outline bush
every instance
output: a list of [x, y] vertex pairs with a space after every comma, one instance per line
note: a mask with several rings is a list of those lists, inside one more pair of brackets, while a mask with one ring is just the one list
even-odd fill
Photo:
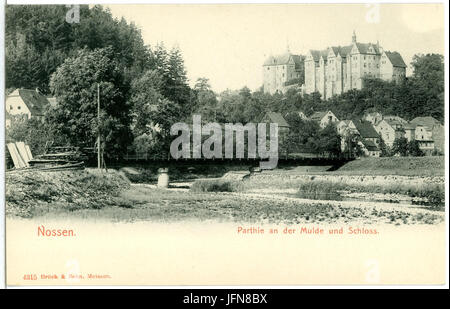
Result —
[[416, 140], [411, 140], [408, 144], [408, 152], [409, 156], [419, 157], [420, 156], [424, 156], [424, 154], [422, 150], [421, 150], [419, 146], [419, 142]]
[[190, 189], [193, 192], [235, 192], [240, 190], [241, 184], [240, 182], [227, 180], [217, 179], [213, 179], [215, 180], [198, 180], [194, 182]]
[[315, 181], [311, 181], [300, 185], [300, 187], [297, 193], [297, 197], [310, 199], [323, 200], [340, 200], [342, 199], [338, 191], [343, 189], [343, 185], [338, 183], [333, 182]]
[[442, 206], [445, 199], [445, 190], [443, 185], [437, 184], [419, 185], [398, 183], [397, 185], [367, 185], [363, 184], [359, 185], [355, 184], [349, 184], [327, 181], [309, 181], [301, 183], [297, 193], [297, 197], [302, 198], [321, 200], [341, 200], [342, 198], [339, 192], [343, 190], [354, 192], [381, 193], [382, 194], [397, 194], [406, 195], [413, 198], [415, 197], [426, 198], [429, 205], [433, 207], [438, 207]]

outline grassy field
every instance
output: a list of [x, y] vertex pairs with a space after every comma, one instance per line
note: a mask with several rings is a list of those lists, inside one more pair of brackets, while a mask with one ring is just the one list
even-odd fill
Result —
[[246, 191], [258, 189], [274, 188], [281, 189], [293, 189], [297, 190], [297, 196], [302, 198], [319, 199], [330, 199], [339, 200], [339, 191], [390, 194], [399, 194], [414, 197], [425, 198], [437, 206], [442, 206], [445, 198], [445, 186], [443, 183], [419, 184], [404, 182], [392, 183], [372, 183], [368, 182], [352, 183], [347, 183], [337, 180], [333, 181], [315, 180], [313, 175], [310, 179], [291, 179], [287, 180], [280, 177], [256, 179], [243, 183], [240, 187], [234, 186], [238, 191]]
[[427, 156], [425, 157], [392, 157], [370, 158], [363, 158], [351, 161], [341, 167], [337, 170], [329, 173], [344, 175], [393, 175], [416, 176], [444, 176], [445, 172], [445, 156]]

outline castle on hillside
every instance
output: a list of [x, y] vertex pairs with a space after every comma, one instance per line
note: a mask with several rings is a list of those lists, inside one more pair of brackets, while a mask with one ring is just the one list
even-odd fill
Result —
[[406, 76], [406, 65], [401, 56], [398, 52], [385, 51], [379, 44], [357, 42], [356, 35], [354, 31], [351, 44], [346, 46], [334, 46], [321, 50], [310, 50], [304, 60], [304, 65], [300, 63], [303, 57], [288, 53], [278, 57], [271, 57], [263, 64], [264, 78], [264, 93], [285, 92], [291, 85], [290, 81], [297, 80], [300, 69], [304, 69], [304, 77], [303, 92], [308, 94], [318, 91], [324, 100], [352, 89], [362, 89], [364, 78], [378, 78], [388, 81], [393, 80], [398, 82]]
[[264, 92], [267, 93], [273, 94], [277, 92], [284, 92], [292, 85], [299, 84], [303, 81], [304, 73], [304, 56], [291, 54], [288, 50], [285, 54], [278, 56], [271, 56], [263, 63], [263, 70]]

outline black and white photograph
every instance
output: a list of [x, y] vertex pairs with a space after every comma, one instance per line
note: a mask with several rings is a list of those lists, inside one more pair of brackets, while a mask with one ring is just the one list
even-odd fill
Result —
[[[6, 1], [3, 5], [2, 66], [4, 188], [1, 207], [5, 218], [5, 286], [218, 286], [423, 285], [448, 286], [448, 79], [448, 4], [436, 2], [410, 3], [167, 3], [137, 3], [41, 4]], [[211, 302], [189, 294], [183, 303]], [[232, 295], [228, 302], [245, 301]]]

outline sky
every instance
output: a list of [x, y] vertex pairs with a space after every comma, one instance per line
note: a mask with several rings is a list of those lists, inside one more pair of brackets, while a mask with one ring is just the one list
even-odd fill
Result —
[[[204, 77], [209, 79], [213, 90], [219, 92], [228, 89], [239, 89], [246, 86], [254, 91], [262, 85], [262, 64], [268, 56], [284, 53], [289, 49], [291, 53], [304, 55], [311, 49], [324, 49], [329, 46], [347, 45], [351, 44], [352, 32], [356, 32], [358, 43], [378, 42], [386, 50], [397, 51], [402, 55], [405, 62], [409, 65], [414, 54], [423, 53], [437, 53], [444, 54], [444, 7], [440, 4], [224, 4], [193, 4], [189, 5], [177, 4], [164, 5], [148, 4], [136, 5], [107, 5], [115, 18], [123, 17], [129, 22], [133, 22], [140, 28], [145, 43], [153, 46], [162, 41], [167, 48], [178, 46], [182, 52], [190, 84], [194, 85], [197, 78]], [[406, 72], [408, 76], [412, 71], [409, 66]]]

